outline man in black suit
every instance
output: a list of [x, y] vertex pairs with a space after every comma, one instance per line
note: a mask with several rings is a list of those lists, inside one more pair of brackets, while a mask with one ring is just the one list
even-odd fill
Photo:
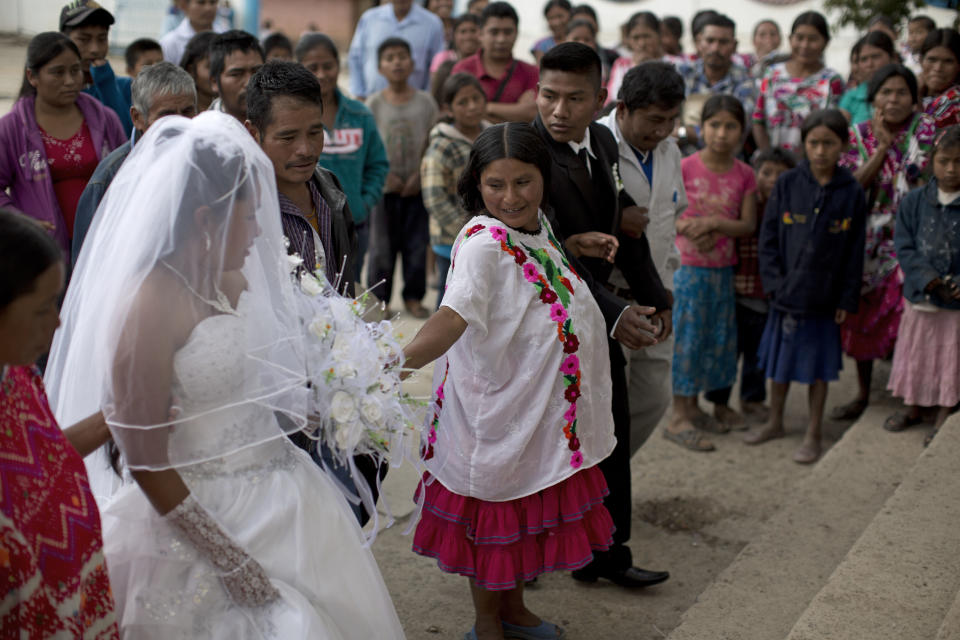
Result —
[[[621, 187], [617, 166], [619, 155], [616, 140], [607, 128], [591, 121], [606, 100], [606, 91], [601, 86], [601, 62], [591, 47], [578, 43], [563, 43], [546, 52], [541, 61], [537, 100], [538, 116], [532, 125], [546, 143], [553, 159], [549, 194], [550, 216], [556, 232], [565, 237], [594, 230], [617, 236], [620, 246], [614, 265], [597, 258], [582, 258], [579, 263], [588, 270], [593, 282], [592, 290], [605, 318], [609, 333], [614, 423], [617, 444], [612, 454], [600, 464], [610, 491], [605, 503], [615, 523], [614, 544], [609, 551], [595, 553], [593, 563], [572, 573], [576, 580], [592, 582], [602, 577], [626, 587], [645, 587], [667, 580], [669, 573], [634, 568], [628, 542], [631, 522], [631, 479], [629, 461], [630, 418], [624, 356], [619, 343], [634, 350], [655, 343], [663, 330], [649, 323], [647, 316], [670, 307], [670, 300], [653, 265], [647, 240], [643, 233], [647, 218]], [[607, 282], [614, 268], [621, 272], [630, 288], [618, 290]]]

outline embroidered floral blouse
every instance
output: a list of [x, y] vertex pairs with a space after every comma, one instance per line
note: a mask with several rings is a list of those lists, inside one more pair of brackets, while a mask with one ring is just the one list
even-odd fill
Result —
[[761, 82], [753, 116], [754, 123], [765, 125], [772, 147], [780, 147], [796, 152], [801, 148], [801, 123], [813, 110], [837, 107], [844, 89], [843, 78], [835, 71], [826, 67], [804, 78], [795, 78], [787, 71], [786, 63], [777, 63], [769, 67]]
[[[930, 153], [936, 128], [932, 117], [924, 113], [915, 113], [911, 121], [896, 135], [873, 185], [865, 188], [869, 204], [872, 200], [872, 207], [868, 210], [863, 285], [864, 292], [872, 290], [897, 267], [893, 239], [896, 214], [901, 201], [911, 189], [915, 188], [928, 166]], [[868, 120], [850, 129], [850, 145], [847, 154], [841, 157], [840, 164], [854, 172], [874, 154], [878, 145], [873, 129], [872, 121]]]
[[425, 453], [427, 469], [451, 492], [490, 501], [506, 501], [533, 494], [603, 460], [614, 448], [608, 349], [604, 320], [587, 286], [569, 266], [542, 212], [538, 233], [515, 230], [488, 216], [473, 217], [457, 238], [442, 304], [459, 314], [469, 325], [461, 337], [435, 365], [433, 417]]

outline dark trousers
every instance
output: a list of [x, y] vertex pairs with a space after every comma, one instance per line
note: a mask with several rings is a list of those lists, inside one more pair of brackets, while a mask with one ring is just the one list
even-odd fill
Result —
[[601, 571], [606, 568], [615, 569], [623, 569], [632, 566], [632, 552], [626, 544], [631, 534], [632, 502], [631, 489], [630, 452], [630, 431], [631, 423], [628, 399], [628, 391], [625, 365], [619, 343], [608, 338], [611, 359], [612, 403], [615, 435], [617, 440], [615, 448], [609, 456], [598, 465], [604, 476], [610, 492], [604, 500], [604, 504], [611, 516], [616, 529], [613, 535], [613, 544], [608, 551], [594, 552], [594, 561], [588, 566]]
[[[743, 361], [742, 365], [740, 394], [741, 402], [763, 403], [766, 399], [766, 385], [764, 371], [759, 368], [757, 354], [760, 342], [766, 323], [768, 314], [755, 311], [738, 303], [736, 307], [737, 337], [738, 355], [742, 355]], [[710, 391], [704, 395], [707, 400], [716, 404], [727, 405], [733, 388], [727, 387]]]
[[436, 260], [437, 276], [437, 283], [438, 291], [436, 308], [439, 309], [446, 286], [446, 280], [451, 261], [448, 258], [435, 253]]
[[404, 301], [420, 301], [426, 293], [426, 253], [429, 242], [428, 214], [419, 195], [403, 197], [396, 194], [386, 194], [381, 202], [372, 209], [370, 223], [370, 259], [368, 273], [368, 285], [377, 298], [388, 304], [392, 296], [395, 267], [397, 255], [401, 255], [404, 284], [402, 295]]

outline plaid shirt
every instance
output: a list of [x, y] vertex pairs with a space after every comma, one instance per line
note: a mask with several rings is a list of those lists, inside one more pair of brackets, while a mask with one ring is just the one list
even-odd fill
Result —
[[472, 144], [450, 124], [440, 122], [431, 132], [428, 146], [421, 163], [421, 191], [424, 205], [430, 216], [430, 241], [432, 245], [452, 245], [462, 227], [470, 217], [461, 207], [457, 191], [457, 183], [459, 176], [467, 164]]
[[736, 239], [738, 262], [735, 268], [735, 276], [734, 280], [736, 296], [764, 299], [766, 297], [763, 290], [759, 270], [759, 238], [760, 226], [765, 208], [766, 202], [761, 202], [758, 197], [757, 209], [758, 219], [757, 230], [753, 235]]
[[[331, 210], [321, 195], [313, 177], [307, 183], [314, 209], [310, 217], [306, 216], [293, 202], [282, 193], [278, 194], [284, 235], [290, 242], [289, 252], [299, 254], [304, 260], [305, 264], [309, 265], [311, 256], [316, 269], [322, 266], [328, 281], [334, 282], [338, 271], [334, 262], [334, 253], [331, 243]], [[324, 262], [320, 265], [320, 256], [314, 244], [314, 231], [321, 239]]]
[[726, 94], [734, 96], [741, 102], [748, 117], [752, 114], [756, 100], [756, 85], [748, 70], [734, 61], [731, 65], [727, 75], [715, 84], [711, 85], [704, 72], [704, 64], [701, 58], [690, 62], [677, 65], [677, 69], [684, 79], [687, 97], [700, 94]]

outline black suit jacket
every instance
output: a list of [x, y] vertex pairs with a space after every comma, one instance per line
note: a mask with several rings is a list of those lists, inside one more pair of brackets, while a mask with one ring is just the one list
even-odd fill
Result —
[[[644, 234], [639, 238], [630, 237], [620, 230], [622, 208], [635, 204], [625, 191], [618, 192], [612, 168], [619, 158], [618, 146], [611, 132], [605, 127], [597, 123], [589, 124], [591, 147], [596, 159], [590, 164], [594, 173], [598, 168], [603, 172], [592, 177], [568, 144], [554, 141], [538, 116], [532, 125], [546, 144], [552, 159], [547, 214], [556, 232], [563, 237], [590, 231], [598, 231], [615, 235], [621, 244], [614, 262], [624, 275], [637, 302], [660, 310], [670, 308], [669, 297], [654, 266], [647, 238]], [[627, 302], [615, 296], [605, 288], [613, 267], [609, 262], [596, 258], [583, 258], [574, 262], [589, 272], [591, 289], [611, 330]]]

